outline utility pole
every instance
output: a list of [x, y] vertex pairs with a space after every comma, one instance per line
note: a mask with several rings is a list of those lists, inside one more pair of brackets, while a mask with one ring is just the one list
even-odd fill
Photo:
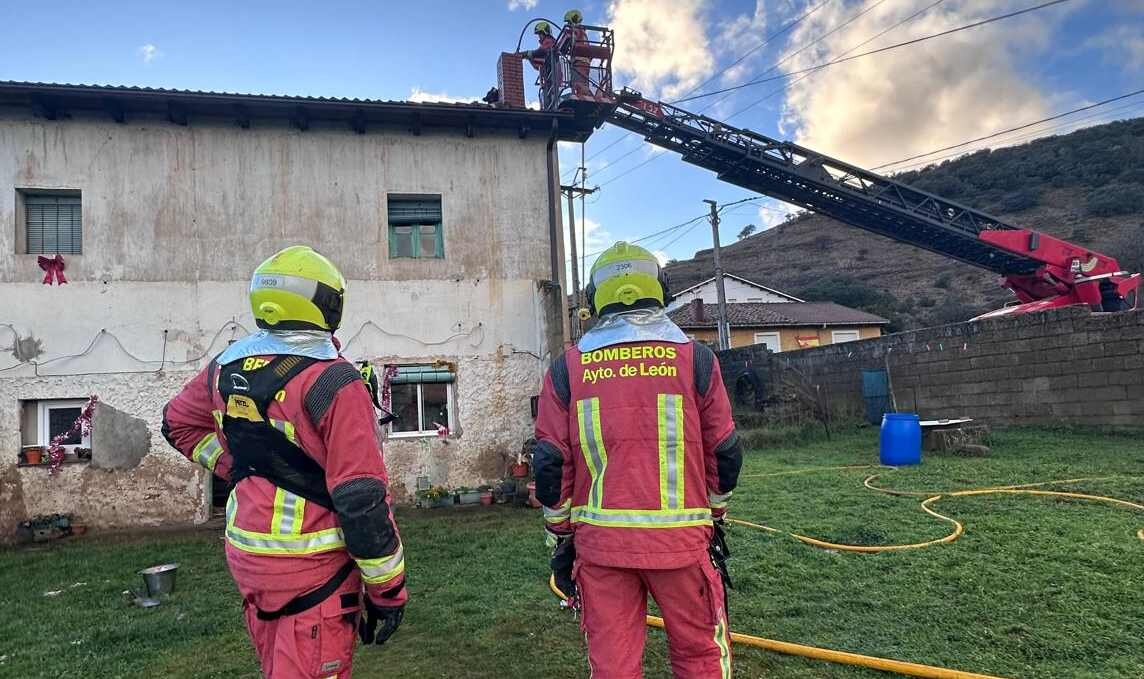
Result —
[[[596, 192], [597, 188], [589, 189], [573, 185], [561, 185], [561, 190], [567, 199], [569, 228], [570, 253], [571, 261], [572, 287], [576, 300], [577, 310], [583, 306], [577, 256], [577, 249], [574, 204], [574, 199], [576, 195], [582, 196]], [[580, 337], [582, 323], [578, 317], [573, 324], [573, 339]]]
[[723, 275], [720, 260], [719, 219], [717, 202], [706, 198], [703, 202], [710, 206], [709, 220], [711, 224], [713, 237], [713, 255], [718, 303], [717, 310], [718, 344], [720, 350], [726, 350], [730, 348], [730, 335], [727, 320], [726, 299]]

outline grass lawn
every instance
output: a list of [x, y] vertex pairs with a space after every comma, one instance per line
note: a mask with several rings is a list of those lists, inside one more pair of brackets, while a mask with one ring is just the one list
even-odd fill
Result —
[[[1134, 535], [1144, 524], [1142, 512], [1089, 502], [1025, 496], [943, 498], [934, 508], [965, 523], [966, 536], [951, 545], [872, 555], [833, 552], [807, 546], [788, 537], [735, 526], [730, 533], [735, 588], [730, 597], [732, 628], [748, 634], [1009, 677], [1144, 677], [1144, 543]], [[237, 594], [226, 570], [219, 534], [203, 531], [175, 535], [87, 538], [0, 553], [0, 677], [257, 677], [257, 667], [242, 626]], [[399, 512], [410, 572], [411, 603], [401, 630], [385, 648], [358, 650], [357, 677], [582, 677], [588, 675], [582, 641], [570, 615], [558, 610], [545, 587], [546, 557], [537, 513], [495, 507]], [[836, 436], [834, 440], [750, 452], [731, 510], [737, 517], [838, 542], [885, 544], [940, 538], [950, 527], [922, 513], [917, 498], [895, 498], [870, 491], [860, 485], [868, 470], [824, 471], [776, 476], [756, 476], [818, 466], [876, 463], [876, 431], [866, 428]], [[982, 459], [931, 457], [920, 467], [886, 474], [879, 483], [903, 490], [942, 490], [1105, 475], [1144, 476], [1144, 439], [1062, 432], [1011, 431], [994, 435], [992, 457]], [[878, 673], [741, 648], [736, 651], [737, 677], [885, 677]], [[120, 592], [136, 584], [138, 568], [168, 560], [179, 561], [178, 591], [169, 603], [150, 611], [127, 606]], [[1077, 483], [1059, 488], [1144, 502], [1144, 479]], [[648, 677], [668, 677], [662, 633], [649, 632]]]

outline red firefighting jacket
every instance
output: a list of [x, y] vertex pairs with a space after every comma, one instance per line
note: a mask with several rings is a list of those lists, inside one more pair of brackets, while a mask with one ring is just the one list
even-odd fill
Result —
[[548, 34], [545, 34], [539, 39], [537, 48], [528, 52], [528, 58], [531, 65], [538, 71], [543, 72], [546, 59], [546, 55], [556, 47], [556, 41], [554, 37]]
[[706, 552], [711, 535], [713, 511], [721, 515], [737, 481], [741, 456], [728, 399], [715, 356], [706, 346], [694, 343], [635, 342], [584, 352], [574, 347], [556, 360], [543, 381], [536, 424], [537, 449], [533, 457], [538, 499], [543, 503], [547, 531], [556, 537], [574, 533], [577, 557], [590, 564], [623, 568], [662, 569], [685, 567]]
[[[276, 599], [261, 599], [260, 609], [280, 608], [293, 597], [324, 585], [350, 558], [355, 558], [370, 598], [390, 607], [405, 602], [403, 550], [391, 510], [391, 496], [383, 491], [374, 495], [381, 507], [356, 511], [351, 518], [283, 490], [262, 476], [247, 476], [238, 482], [228, 500], [225, 535], [228, 564], [240, 588], [280, 594]], [[322, 377], [336, 362], [358, 371], [340, 357], [332, 361], [318, 361], [292, 378], [267, 408], [268, 423], [285, 434], [324, 469], [327, 489], [337, 499], [336, 489], [363, 486], [387, 488], [387, 474], [375, 429], [376, 421], [371, 399], [362, 381], [343, 378], [334, 386]], [[164, 409], [164, 435], [183, 455], [228, 480], [233, 462], [221, 426], [225, 405], [217, 387], [218, 366], [200, 371]], [[342, 524], [351, 521], [360, 529], [363, 516], [388, 525], [366, 528], [373, 533], [392, 531], [396, 546], [383, 554], [353, 554]], [[251, 367], [272, 360], [274, 356], [243, 358]], [[215, 376], [215, 384], [208, 383], [210, 373]]]

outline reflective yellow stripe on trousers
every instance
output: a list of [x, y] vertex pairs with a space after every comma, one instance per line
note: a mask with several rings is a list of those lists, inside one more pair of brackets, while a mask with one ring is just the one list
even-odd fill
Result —
[[[266, 555], [300, 555], [324, 552], [344, 548], [345, 544], [340, 528], [333, 528], [307, 533], [300, 533], [302, 519], [301, 510], [304, 506], [302, 498], [298, 498], [294, 505], [296, 514], [290, 518], [285, 514], [286, 503], [283, 497], [283, 513], [279, 514], [276, 507], [275, 517], [282, 522], [289, 518], [291, 527], [297, 526], [299, 532], [285, 534], [278, 532], [265, 533], [241, 529], [234, 525], [238, 507], [236, 491], [232, 490], [227, 505], [226, 537], [231, 546], [247, 552]], [[279, 489], [278, 493], [285, 493]]]
[[686, 508], [684, 489], [684, 432], [683, 399], [681, 395], [663, 394], [658, 396], [659, 435], [660, 505], [659, 509], [612, 509], [602, 507], [603, 479], [608, 459], [603, 439], [598, 398], [577, 401], [577, 413], [581, 447], [592, 481], [587, 504], [570, 508], [573, 522], [600, 526], [646, 528], [672, 528], [708, 525], [711, 520], [710, 508]]

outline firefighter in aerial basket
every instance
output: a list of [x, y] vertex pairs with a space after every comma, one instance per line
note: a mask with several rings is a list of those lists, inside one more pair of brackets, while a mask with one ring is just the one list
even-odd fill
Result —
[[640, 677], [646, 632], [647, 595], [653, 596], [665, 620], [671, 665], [676, 677], [731, 677], [731, 655], [725, 595], [727, 551], [722, 528], [728, 500], [737, 483], [742, 457], [718, 363], [711, 349], [689, 339], [665, 314], [666, 282], [655, 257], [644, 248], [620, 242], [605, 251], [592, 267], [587, 294], [598, 323], [554, 362], [544, 379], [537, 418], [534, 463], [537, 497], [542, 503], [556, 586], [582, 609], [581, 625], [587, 641], [590, 670], [596, 679]]
[[519, 53], [538, 71], [539, 75], [541, 102], [542, 107], [546, 107], [557, 96], [560, 86], [558, 59], [555, 52], [556, 40], [551, 31], [551, 25], [545, 21], [539, 21], [534, 26], [534, 34], [537, 38], [538, 44], [536, 49]]
[[406, 600], [404, 554], [387, 490], [387, 473], [376, 435], [375, 401], [367, 387], [371, 377], [340, 356], [333, 334], [341, 320], [345, 281], [335, 265], [309, 247], [293, 246], [279, 252], [255, 269], [248, 294], [259, 332], [235, 342], [198, 373], [163, 410], [163, 434], [171, 445], [193, 461], [234, 484], [226, 509], [226, 557], [243, 601], [246, 625], [267, 678], [349, 678], [355, 640], [382, 645], [400, 625]]

